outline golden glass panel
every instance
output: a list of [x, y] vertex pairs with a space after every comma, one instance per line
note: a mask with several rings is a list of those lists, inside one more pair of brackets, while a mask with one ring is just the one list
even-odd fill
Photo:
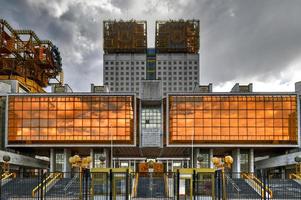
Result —
[[220, 118], [221, 116], [221, 111], [219, 110], [212, 110], [212, 118]]
[[212, 119], [212, 125], [215, 126], [221, 126], [221, 119]]
[[250, 118], [255, 118], [256, 117], [256, 113], [255, 110], [251, 109], [253, 110], [247, 110], [247, 117]]
[[247, 102], [247, 108], [248, 110], [252, 110], [256, 109], [256, 102], [250, 101], [251, 102]]
[[247, 123], [249, 127], [250, 126], [255, 127], [256, 125], [256, 120], [254, 119], [247, 119]]
[[[169, 100], [169, 105], [170, 123], [169, 123], [171, 142], [175, 143], [179, 142], [184, 143], [191, 139], [190, 132], [187, 135], [187, 128], [193, 128], [203, 136], [199, 138], [198, 143], [213, 141], [223, 140], [223, 143], [231, 143], [238, 140], [245, 144], [250, 142], [257, 141], [256, 143], [269, 143], [273, 144], [278, 143], [282, 140], [281, 143], [290, 142], [289, 144], [297, 144], [297, 128], [296, 95], [271, 95], [267, 96], [263, 95], [254, 96], [250, 95], [242, 96], [237, 95], [225, 96], [205, 96], [196, 96], [195, 98], [182, 96], [171, 96]], [[189, 109], [183, 105], [185, 100], [185, 105], [189, 105]], [[193, 115], [195, 117], [194, 124], [192, 122]], [[181, 120], [174, 120], [181, 117]], [[198, 133], [193, 133], [197, 135]]]
[[[60, 143], [66, 143], [70, 144], [84, 141], [94, 143], [102, 143], [108, 141], [111, 133], [114, 135], [113, 140], [128, 142], [133, 142], [133, 132], [134, 122], [133, 118], [134, 109], [132, 105], [133, 97], [129, 96], [111, 97], [113, 96], [70, 96], [66, 97], [60, 96], [42, 97], [34, 96], [18, 97], [10, 96], [9, 98], [8, 127], [9, 125], [8, 137], [10, 143], [25, 143], [29, 141], [37, 143], [43, 143], [49, 141]], [[192, 113], [192, 122], [194, 117]]]
[[238, 119], [230, 119], [230, 127], [238, 127]]

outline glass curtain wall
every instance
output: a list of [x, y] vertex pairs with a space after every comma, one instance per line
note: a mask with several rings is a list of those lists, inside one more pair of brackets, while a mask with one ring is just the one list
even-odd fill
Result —
[[193, 140], [196, 143], [244, 143], [283, 144], [297, 144], [297, 110], [296, 95], [231, 95], [219, 96], [214, 95], [210, 96], [169, 96], [169, 139], [170, 143], [189, 143]]
[[119, 143], [128, 144], [133, 143], [134, 129], [134, 96], [45, 96], [27, 96], [9, 96], [8, 111], [8, 140], [10, 144], [15, 143], [31, 143], [35, 144], [50, 143], [110, 143], [111, 139], [115, 143]]

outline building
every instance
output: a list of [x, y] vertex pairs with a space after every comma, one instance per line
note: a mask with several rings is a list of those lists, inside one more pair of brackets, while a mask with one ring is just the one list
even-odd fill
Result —
[[104, 57], [104, 84], [108, 86], [111, 92], [134, 92], [139, 94], [140, 84], [142, 80], [158, 80], [161, 84], [164, 97], [169, 92], [193, 92], [199, 83], [199, 21], [193, 20], [181, 21], [160, 21], [156, 22], [156, 48], [147, 48], [147, 43], [146, 22], [134, 21], [123, 22], [109, 21], [104, 21]]
[[[78, 93], [60, 89], [52, 93], [29, 93], [22, 94], [6, 93], [1, 95], [5, 106], [2, 110], [5, 148], [40, 156], [49, 157], [49, 171], [58, 171], [69, 172], [73, 170], [68, 160], [72, 155], [92, 156], [91, 167], [101, 167], [101, 157], [105, 158], [104, 164], [108, 167], [129, 167], [138, 172], [138, 164], [143, 163], [150, 159], [163, 163], [164, 171], [170, 172], [177, 168], [198, 167], [214, 167], [210, 159], [214, 156], [222, 157], [226, 155], [232, 155], [234, 159], [232, 172], [252, 172], [265, 169], [272, 170], [281, 169], [284, 175], [290, 173], [295, 162], [291, 159], [287, 162], [282, 162], [281, 155], [292, 158], [300, 153], [300, 83], [296, 83], [296, 92], [267, 92], [261, 93], [253, 92], [252, 85], [235, 85], [230, 92], [214, 92], [211, 84], [202, 87], [198, 83], [199, 69], [194, 68], [199, 65], [198, 56], [198, 34], [182, 35], [181, 28], [194, 31], [191, 21], [178, 21], [158, 22], [156, 44], [156, 49], [148, 49], [146, 43], [146, 22], [131, 21], [127, 22], [108, 21], [104, 23], [105, 28], [104, 63], [104, 82], [108, 88], [91, 85], [91, 93]], [[169, 43], [163, 40], [173, 38]], [[177, 45], [175, 41], [183, 42]], [[117, 35], [122, 38], [113, 38]]]

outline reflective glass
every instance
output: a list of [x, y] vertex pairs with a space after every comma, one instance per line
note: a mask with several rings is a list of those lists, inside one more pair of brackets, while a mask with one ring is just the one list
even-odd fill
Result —
[[9, 96], [8, 113], [8, 139], [9, 143], [35, 143], [35, 144], [50, 143], [108, 143], [112, 140], [116, 143], [124, 143], [129, 144], [133, 143], [134, 129], [134, 96], [76, 96], [42, 96]]
[[249, 95], [241, 96], [237, 95], [213, 96], [187, 96], [169, 96], [169, 139], [170, 143], [191, 143], [192, 138], [195, 143], [227, 143], [250, 143], [293, 144], [297, 144], [297, 128], [296, 95]]

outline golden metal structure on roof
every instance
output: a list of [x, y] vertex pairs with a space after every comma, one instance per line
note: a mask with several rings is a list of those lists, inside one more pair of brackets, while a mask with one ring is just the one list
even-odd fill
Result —
[[156, 49], [158, 53], [198, 53], [199, 49], [199, 20], [178, 20], [176, 21], [172, 20], [167, 21], [156, 21], [156, 39], [155, 43]]
[[[0, 80], [16, 80], [16, 77], [23, 80], [22, 83], [32, 92], [44, 91], [42, 88], [48, 86], [50, 79], [55, 79], [59, 76], [62, 71], [61, 57], [57, 47], [53, 45], [51, 41], [45, 40], [40, 40], [33, 30], [15, 30], [4, 20], [0, 18]], [[33, 88], [32, 84], [27, 86], [28, 80], [34, 81], [39, 88]]]
[[146, 31], [147, 29], [147, 25], [146, 21], [137, 21], [133, 20], [127, 21], [118, 21], [103, 21], [104, 45], [104, 52], [107, 53], [145, 53], [147, 48], [147, 35]]

